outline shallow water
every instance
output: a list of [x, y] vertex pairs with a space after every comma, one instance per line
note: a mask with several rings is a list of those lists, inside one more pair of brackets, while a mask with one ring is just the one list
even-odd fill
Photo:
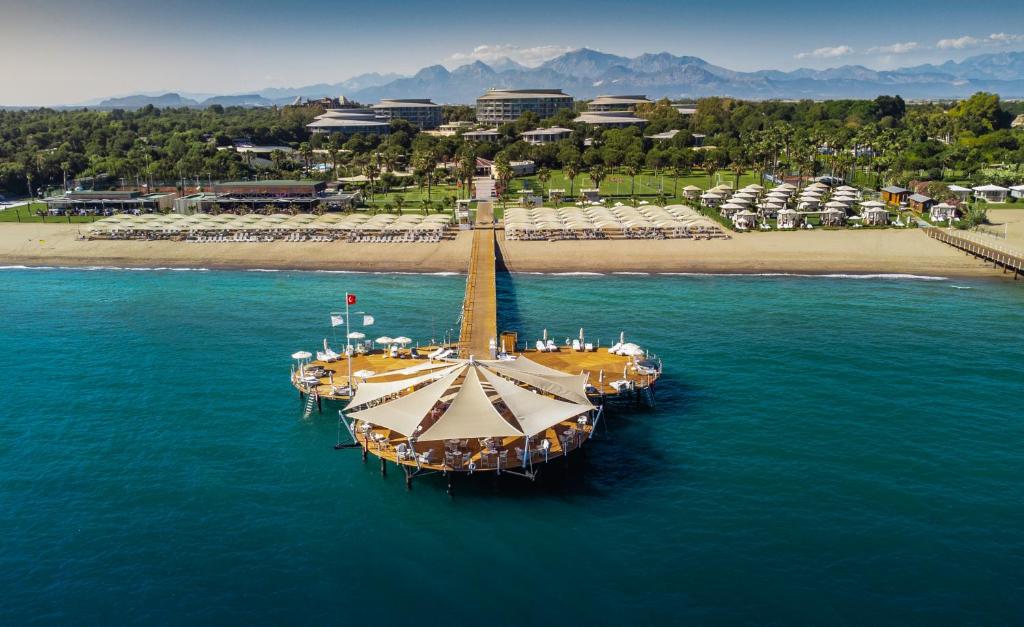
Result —
[[397, 471], [382, 480], [377, 463], [362, 464], [356, 451], [334, 451], [338, 422], [327, 412], [302, 421], [300, 402], [287, 380], [290, 353], [332, 338], [327, 316], [349, 290], [378, 321], [368, 332], [429, 340], [455, 328], [463, 277], [360, 274], [11, 269], [0, 272], [0, 547], [0, 624], [116, 622], [190, 624], [219, 622], [389, 624], [415, 622], [631, 624], [642, 622], [1018, 622], [1024, 593], [1024, 452], [1024, 286], [1010, 282], [897, 278], [650, 276], [499, 276], [503, 324], [532, 341], [547, 327], [555, 339], [585, 333], [606, 346], [622, 331], [661, 357], [667, 366], [654, 409], [618, 410], [581, 455], [543, 470], [537, 484], [514, 478], [460, 477], [454, 498], [446, 497], [442, 480], [422, 479], [407, 493]]

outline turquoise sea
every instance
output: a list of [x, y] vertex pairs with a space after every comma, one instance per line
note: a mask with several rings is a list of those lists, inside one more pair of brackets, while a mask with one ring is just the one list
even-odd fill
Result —
[[955, 279], [697, 276], [500, 276], [503, 324], [534, 340], [546, 326], [555, 337], [576, 335], [580, 326], [605, 345], [623, 330], [666, 362], [655, 409], [618, 410], [581, 455], [543, 470], [536, 484], [512, 476], [460, 478], [450, 499], [441, 478], [420, 479], [408, 493], [397, 471], [382, 479], [377, 463], [362, 464], [357, 451], [334, 451], [338, 420], [330, 411], [303, 421], [297, 393], [288, 385], [289, 355], [331, 337], [328, 315], [348, 290], [377, 321], [371, 332], [428, 340], [453, 327], [463, 290], [463, 276], [265, 272], [4, 269], [0, 276], [0, 624], [627, 625], [650, 623], [895, 624], [1011, 624], [1024, 622], [1024, 282]]

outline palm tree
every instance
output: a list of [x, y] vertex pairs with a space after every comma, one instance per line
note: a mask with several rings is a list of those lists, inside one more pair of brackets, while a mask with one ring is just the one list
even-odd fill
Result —
[[714, 177], [718, 170], [717, 164], [709, 160], [704, 163], [703, 167], [709, 178], [709, 189], [714, 186]]
[[564, 165], [563, 170], [564, 174], [568, 180], [570, 189], [568, 195], [571, 199], [573, 195], [573, 190], [575, 178], [579, 172], [579, 166], [573, 162], [569, 162]]
[[602, 182], [607, 176], [607, 170], [603, 164], [596, 164], [590, 168], [589, 173], [591, 179], [594, 185], [598, 190], [598, 195], [600, 195], [600, 187]]
[[546, 168], [541, 168], [537, 173], [536, 177], [541, 186], [542, 195], [544, 194], [546, 186], [551, 177], [551, 172]]
[[404, 195], [399, 195], [395, 197], [394, 202], [398, 214], [401, 215], [406, 201]]
[[372, 162], [367, 162], [363, 168], [363, 173], [368, 180], [368, 189], [370, 198], [372, 199], [374, 194], [374, 182], [380, 171], [379, 166]]

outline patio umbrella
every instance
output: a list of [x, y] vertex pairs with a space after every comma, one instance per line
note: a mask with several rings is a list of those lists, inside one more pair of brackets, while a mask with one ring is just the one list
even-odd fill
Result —
[[412, 342], [412, 340], [411, 339], [404, 336], [400, 336], [393, 339], [394, 342], [403, 346]]
[[391, 337], [385, 336], [383, 336], [378, 338], [374, 341], [379, 344], [389, 344], [395, 341]]

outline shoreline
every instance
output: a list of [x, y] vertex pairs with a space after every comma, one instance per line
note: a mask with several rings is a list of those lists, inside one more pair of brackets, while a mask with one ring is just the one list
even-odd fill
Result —
[[[500, 264], [510, 273], [573, 276], [617, 276], [634, 275], [663, 276], [839, 276], [893, 278], [1001, 278], [1001, 272], [915, 230], [875, 230], [867, 231], [825, 231], [737, 234], [730, 240], [586, 240], [546, 242], [505, 241], [499, 230], [498, 250]], [[282, 271], [357, 273], [466, 274], [472, 233], [464, 230], [455, 239], [433, 244], [276, 243], [236, 243], [208, 244], [162, 241], [131, 241], [77, 240], [78, 225], [9, 224], [0, 225], [0, 267], [57, 268]]]

